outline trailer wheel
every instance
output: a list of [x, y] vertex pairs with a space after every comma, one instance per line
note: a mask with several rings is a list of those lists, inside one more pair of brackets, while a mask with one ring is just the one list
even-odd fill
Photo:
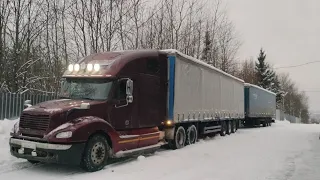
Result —
[[222, 121], [221, 123], [221, 127], [220, 136], [225, 136], [226, 134], [226, 129], [227, 129], [226, 125], [226, 121]]
[[172, 149], [180, 149], [184, 147], [185, 146], [186, 138], [186, 134], [185, 129], [181, 126], [179, 126], [176, 131], [175, 133], [174, 140], [170, 140], [168, 143], [169, 147]]
[[236, 126], [235, 128], [236, 124], [235, 122], [237, 121], [234, 120], [232, 121], [230, 121], [231, 125], [231, 133], [235, 133], [236, 131]]
[[226, 134], [229, 135], [231, 134], [232, 124], [231, 126], [231, 121], [227, 121], [227, 130]]
[[186, 134], [186, 143], [187, 145], [194, 144], [196, 143], [198, 136], [198, 134], [197, 129], [195, 125], [192, 125], [188, 127]]
[[28, 162], [32, 164], [36, 164], [40, 162], [39, 161], [29, 160], [27, 160]]
[[263, 121], [263, 127], [266, 127], [267, 125], [267, 120]]
[[105, 137], [101, 135], [96, 135], [92, 137], [91, 137], [87, 143], [85, 149], [84, 148], [84, 153], [82, 158], [81, 167], [85, 170], [89, 172], [92, 172], [101, 170], [107, 163], [109, 156], [110, 147]]

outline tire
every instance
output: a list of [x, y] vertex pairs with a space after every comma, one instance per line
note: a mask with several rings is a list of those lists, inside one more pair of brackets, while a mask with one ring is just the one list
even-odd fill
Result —
[[231, 121], [227, 121], [227, 130], [226, 134], [229, 135], [231, 134], [232, 125]]
[[225, 136], [226, 134], [226, 129], [227, 129], [226, 125], [226, 121], [222, 121], [221, 126], [220, 136]]
[[172, 149], [180, 149], [184, 147], [185, 146], [186, 138], [186, 134], [185, 129], [181, 126], [179, 126], [176, 131], [174, 136], [174, 140], [170, 140], [168, 143], [169, 147]]
[[39, 161], [29, 160], [27, 160], [28, 162], [32, 164], [36, 164], [40, 162]]
[[189, 126], [186, 132], [186, 145], [188, 145], [195, 144], [197, 140], [198, 136], [198, 134], [197, 129], [195, 125], [190, 125], [192, 126]]
[[234, 120], [229, 122], [231, 122], [231, 133], [235, 133], [236, 131], [236, 126], [235, 128], [236, 124], [235, 122], [237, 121]]
[[85, 171], [92, 172], [98, 171], [102, 169], [107, 163], [109, 157], [110, 147], [108, 143], [106, 138], [102, 135], [96, 135], [92, 137], [91, 137], [87, 143], [85, 148], [84, 151], [82, 159], [81, 166]]
[[264, 122], [263, 120], [263, 127], [266, 127], [267, 125], [266, 119]]

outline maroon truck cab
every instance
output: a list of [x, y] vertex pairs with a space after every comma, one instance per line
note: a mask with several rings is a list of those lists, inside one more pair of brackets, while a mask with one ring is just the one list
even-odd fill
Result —
[[34, 105], [30, 105], [22, 112], [20, 119], [11, 132], [10, 145], [11, 154], [19, 158], [23, 158], [33, 163], [38, 162], [58, 163], [80, 165], [87, 171], [94, 171], [102, 169], [107, 163], [109, 158], [115, 158], [157, 150], [163, 143], [164, 134], [161, 130], [162, 124], [167, 118], [167, 56], [159, 51], [151, 50], [143, 50], [139, 51], [128, 51], [100, 53], [91, 55], [82, 59], [74, 65], [69, 65], [61, 81], [60, 99], [48, 101]]

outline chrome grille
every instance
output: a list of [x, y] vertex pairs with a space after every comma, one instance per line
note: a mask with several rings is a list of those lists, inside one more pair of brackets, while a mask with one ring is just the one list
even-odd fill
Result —
[[36, 130], [46, 131], [49, 126], [50, 120], [50, 116], [48, 115], [33, 115], [25, 113], [23, 113], [20, 118], [20, 123], [19, 123], [21, 128]]

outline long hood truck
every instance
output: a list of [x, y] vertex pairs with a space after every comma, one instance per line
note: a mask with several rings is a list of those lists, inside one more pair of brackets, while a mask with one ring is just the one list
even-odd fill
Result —
[[137, 50], [133, 51], [117, 51], [93, 54], [82, 59], [75, 64], [69, 65], [62, 78], [59, 99], [48, 101], [33, 105], [29, 101], [25, 102], [27, 108], [22, 112], [19, 122], [15, 124], [11, 132], [10, 145], [11, 154], [16, 157], [27, 159], [30, 163], [42, 162], [78, 165], [87, 171], [96, 171], [101, 169], [113, 158], [138, 155], [154, 151], [166, 144], [173, 149], [180, 149], [187, 145], [196, 143], [198, 138], [204, 135], [220, 134], [222, 136], [233, 133], [237, 130], [241, 121], [245, 119], [244, 106], [244, 81], [222, 71], [196, 59], [175, 50]]

